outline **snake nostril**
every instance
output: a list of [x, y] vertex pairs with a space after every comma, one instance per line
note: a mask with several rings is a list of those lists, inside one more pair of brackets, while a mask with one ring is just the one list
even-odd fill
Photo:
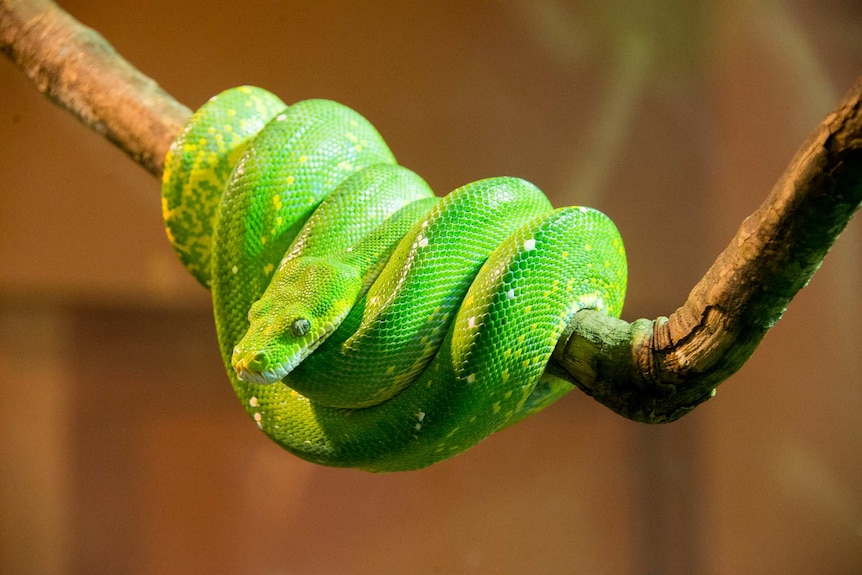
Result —
[[269, 362], [268, 354], [264, 351], [258, 351], [249, 355], [246, 364], [248, 369], [255, 371], [263, 371], [267, 369]]

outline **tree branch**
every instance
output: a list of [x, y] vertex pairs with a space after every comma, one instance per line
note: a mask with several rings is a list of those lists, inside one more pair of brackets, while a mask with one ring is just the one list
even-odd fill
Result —
[[0, 48], [31, 80], [37, 89], [92, 129], [106, 137], [152, 174], [160, 177], [168, 148], [192, 112], [168, 95], [151, 79], [144, 75], [116, 53], [112, 46], [99, 34], [81, 24], [52, 2], [45, 0], [0, 0]]
[[571, 333], [560, 340], [553, 356], [563, 370], [551, 368], [615, 411], [633, 420], [656, 423], [675, 420], [709, 398], [717, 385], [741, 368], [769, 329], [779, 320], [790, 301], [808, 282], [862, 201], [862, 77], [858, 80], [833, 113], [829, 115], [797, 153], [762, 205], [744, 221], [738, 232], [690, 294], [685, 303], [668, 318], [627, 322], [611, 320], [594, 312], [579, 312], [569, 327]]
[[[734, 238], [681, 306], [669, 318], [643, 319], [630, 323], [587, 310], [577, 313], [557, 346], [548, 370], [570, 381], [618, 413], [634, 420], [655, 423], [675, 420], [711, 396], [716, 386], [738, 370], [779, 318], [794, 295], [805, 286], [862, 201], [862, 77], [802, 148], [760, 208], [745, 220]], [[164, 154], [191, 113], [119, 56], [101, 36], [82, 25], [47, 0], [0, 0], [0, 48], [29, 76], [39, 90], [125, 151], [131, 158], [157, 177], [162, 173]]]

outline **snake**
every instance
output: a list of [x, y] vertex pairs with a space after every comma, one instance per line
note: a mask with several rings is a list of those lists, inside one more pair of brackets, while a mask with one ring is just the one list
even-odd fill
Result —
[[546, 371], [553, 350], [577, 311], [590, 308], [617, 318], [622, 311], [627, 279], [626, 253], [618, 229], [604, 213], [588, 207], [553, 208], [544, 193], [526, 180], [509, 176], [480, 179], [438, 197], [421, 177], [398, 162], [378, 131], [358, 112], [332, 100], [310, 99], [288, 105], [263, 88], [242, 85], [217, 94], [194, 112], [166, 154], [162, 179], [162, 212], [168, 239], [186, 270], [211, 293], [216, 333], [224, 366], [235, 394], [253, 422], [286, 451], [315, 464], [380, 472], [414, 470], [448, 459], [556, 401], [576, 386]]

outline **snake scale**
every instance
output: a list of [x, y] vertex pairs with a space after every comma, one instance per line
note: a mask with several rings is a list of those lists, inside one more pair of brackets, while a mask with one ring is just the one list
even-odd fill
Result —
[[219, 345], [231, 384], [250, 417], [269, 437], [295, 455], [318, 464], [381, 471], [418, 469], [458, 454], [495, 432], [545, 407], [571, 389], [573, 385], [544, 372], [552, 352], [574, 312], [586, 307], [618, 317], [623, 304], [627, 273], [624, 248], [615, 225], [599, 211], [581, 207], [553, 209], [541, 190], [521, 179], [503, 176], [470, 183], [439, 199], [417, 174], [399, 165], [375, 128], [354, 110], [329, 100], [306, 100], [288, 106], [264, 89], [245, 86], [221, 92], [195, 112], [166, 156], [161, 201], [168, 237], [183, 264], [211, 292]]

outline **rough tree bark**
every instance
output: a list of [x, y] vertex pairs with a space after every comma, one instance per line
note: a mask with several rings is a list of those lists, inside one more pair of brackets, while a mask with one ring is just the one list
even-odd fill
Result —
[[[805, 286], [862, 201], [862, 76], [799, 151], [762, 205], [745, 220], [734, 238], [691, 292], [684, 304], [667, 318], [643, 319], [630, 323], [585, 310], [577, 313], [556, 348], [548, 370], [568, 380], [617, 413], [635, 420], [653, 423], [674, 421], [714, 394], [715, 387], [739, 369], [782, 314], [792, 297]], [[0, 48], [31, 78], [37, 89], [125, 151], [130, 157], [157, 177], [161, 175], [164, 155], [191, 112], [119, 56], [98, 33], [82, 25], [48, 0], [0, 0]]]
[[685, 303], [668, 318], [628, 322], [609, 320], [594, 312], [579, 312], [570, 326], [570, 335], [559, 342], [554, 357], [565, 372], [587, 393], [615, 411], [634, 420], [657, 423], [676, 419], [713, 395], [716, 386], [738, 370], [751, 355], [765, 334], [780, 318], [793, 296], [808, 283], [830, 248], [862, 202], [862, 77], [858, 80], [831, 115], [827, 117], [797, 153], [762, 205], [744, 221], [733, 239], [691, 291]]
[[83, 123], [104, 136], [155, 176], [160, 177], [168, 147], [191, 114], [190, 110], [175, 100], [150, 79], [117, 54], [111, 45], [95, 31], [84, 26], [49, 0], [0, 0], [0, 48], [31, 80], [39, 91], [73, 114]]

